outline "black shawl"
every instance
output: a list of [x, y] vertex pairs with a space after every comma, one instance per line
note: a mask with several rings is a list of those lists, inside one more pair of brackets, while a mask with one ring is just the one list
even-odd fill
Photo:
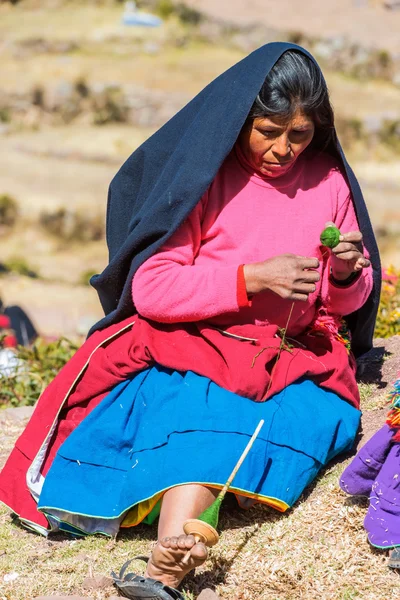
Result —
[[[93, 327], [90, 333], [122, 320], [135, 313], [131, 295], [131, 281], [138, 267], [159, 249], [190, 213], [214, 179], [222, 163], [231, 150], [245, 121], [254, 100], [271, 68], [285, 51], [295, 49], [309, 56], [308, 52], [293, 44], [278, 42], [268, 44], [258, 49], [218, 77], [133, 153], [123, 165], [112, 181], [109, 189], [107, 212], [107, 242], [109, 250], [109, 264], [101, 274], [93, 277], [90, 283], [97, 291], [106, 316]], [[366, 304], [348, 318], [353, 338], [353, 350], [357, 356], [370, 349], [379, 300], [381, 277], [379, 254], [368, 214], [359, 185], [345, 157], [338, 141], [335, 152], [342, 161], [352, 193], [358, 220], [374, 269], [374, 288]]]

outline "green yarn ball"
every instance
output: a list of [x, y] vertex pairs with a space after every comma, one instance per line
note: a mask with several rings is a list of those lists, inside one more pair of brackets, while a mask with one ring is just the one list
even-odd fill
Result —
[[336, 247], [339, 243], [341, 234], [338, 228], [334, 226], [329, 226], [323, 230], [320, 236], [320, 240], [322, 245], [332, 249], [332, 248]]
[[198, 517], [198, 519], [207, 523], [215, 529], [217, 529], [218, 524], [219, 520], [219, 515], [220, 507], [223, 501], [223, 497], [218, 496], [214, 502]]

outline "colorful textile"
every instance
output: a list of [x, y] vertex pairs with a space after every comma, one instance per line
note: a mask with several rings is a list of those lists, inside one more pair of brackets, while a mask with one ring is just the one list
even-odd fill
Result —
[[0, 335], [2, 339], [1, 345], [6, 348], [15, 347], [19, 345], [27, 346], [35, 341], [38, 335], [36, 330], [32, 322], [24, 310], [20, 307], [16, 305], [4, 306], [0, 298]]
[[[107, 239], [111, 261], [102, 274], [92, 278], [91, 284], [96, 288], [106, 315], [92, 330], [99, 329], [128, 317], [135, 312], [132, 301], [131, 282], [138, 268], [159, 250], [191, 213], [214, 180], [222, 164], [232, 149], [254, 101], [272, 67], [286, 50], [296, 50], [310, 56], [308, 52], [294, 44], [278, 42], [263, 46], [218, 77], [154, 135], [138, 148], [125, 163], [112, 181], [109, 192], [107, 216]], [[359, 186], [338, 142], [326, 149], [339, 160], [350, 188], [357, 218], [374, 270], [374, 287], [366, 303], [347, 320], [353, 333], [352, 348], [357, 356], [370, 349], [379, 301], [381, 271], [378, 251], [368, 214]], [[307, 229], [311, 220], [306, 210], [301, 229]], [[263, 222], [267, 225], [270, 206], [266, 206]], [[311, 160], [310, 171], [314, 168]]]
[[[18, 515], [30, 522], [45, 525], [44, 517], [38, 513], [26, 483], [28, 475], [32, 489], [41, 485], [41, 476], [46, 474], [59, 447], [75, 428], [115, 386], [133, 375], [155, 364], [183, 372], [196, 369], [197, 374], [207, 377], [222, 387], [243, 396], [261, 401], [281, 391], [288, 385], [304, 377], [311, 378], [320, 386], [335, 393], [358, 407], [359, 395], [354, 373], [354, 361], [343, 344], [332, 338], [310, 332], [290, 341], [290, 347], [280, 352], [281, 340], [277, 326], [264, 326], [248, 325], [228, 327], [221, 331], [202, 323], [170, 325], [151, 323], [139, 317], [132, 317], [119, 325], [91, 336], [45, 391], [39, 401], [27, 427], [19, 439], [0, 475], [0, 499]], [[270, 375], [273, 368], [274, 374], [272, 382]]]
[[400, 442], [400, 377], [395, 383], [393, 389], [389, 394], [389, 399], [391, 402], [391, 409], [389, 412], [387, 419], [387, 424], [395, 430], [394, 441]]
[[17, 346], [17, 340], [14, 332], [11, 327], [11, 323], [10, 318], [6, 315], [0, 313], [0, 326], [1, 346], [5, 348], [12, 348]]
[[82, 531], [115, 534], [123, 518], [122, 527], [135, 526], [155, 507], [163, 491], [180, 484], [195, 482], [222, 488], [260, 419], [265, 419], [265, 424], [250, 453], [236, 477], [232, 488], [242, 505], [249, 506], [249, 499], [257, 500], [284, 510], [292, 505], [325, 464], [335, 456], [351, 447], [359, 424], [360, 412], [334, 394], [320, 388], [308, 380], [293, 383], [266, 403], [256, 403], [224, 390], [209, 380], [192, 372], [180, 373], [155, 366], [118, 385], [71, 434], [60, 448], [48, 473], [39, 500], [40, 510]]
[[338, 162], [326, 154], [313, 155], [307, 150], [301, 155], [288, 173], [276, 179], [266, 179], [255, 173], [247, 164], [237, 144], [203, 198], [185, 221], [157, 253], [150, 258], [138, 269], [132, 284], [133, 299], [139, 313], [144, 317], [159, 322], [189, 322], [205, 320], [217, 326], [250, 323], [263, 326], [272, 323], [285, 328], [292, 302], [278, 298], [271, 290], [254, 295], [250, 306], [239, 308], [237, 293], [237, 265], [263, 261], [289, 252], [295, 255], [318, 258], [320, 279], [307, 301], [295, 303], [287, 334], [296, 336], [312, 323], [320, 306], [331, 314], [347, 315], [356, 311], [365, 303], [372, 289], [372, 267], [364, 269], [353, 285], [339, 288], [330, 282], [329, 252], [320, 244], [320, 233], [327, 221], [334, 221], [343, 233], [359, 229], [348, 186], [339, 168]]

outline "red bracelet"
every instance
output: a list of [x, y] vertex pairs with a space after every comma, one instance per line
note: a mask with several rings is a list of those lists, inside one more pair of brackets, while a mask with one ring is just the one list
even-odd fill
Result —
[[239, 308], [250, 307], [252, 303], [248, 296], [246, 288], [246, 283], [244, 273], [244, 265], [239, 265], [237, 273], [237, 301]]

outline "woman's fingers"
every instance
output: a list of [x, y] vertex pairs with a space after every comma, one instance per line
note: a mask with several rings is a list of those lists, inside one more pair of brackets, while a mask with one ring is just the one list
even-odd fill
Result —
[[296, 285], [295, 284], [294, 291], [296, 293], [306, 294], [308, 295], [314, 293], [316, 290], [316, 285], [313, 283], [300, 283]]
[[363, 257], [358, 250], [348, 250], [350, 251], [343, 252], [336, 255], [335, 255], [338, 259], [346, 261], [352, 261], [354, 262]]
[[345, 261], [356, 263], [356, 262], [360, 262], [360, 266], [362, 266], [362, 268], [368, 267], [370, 265], [370, 261], [359, 252], [360, 251], [355, 250], [351, 250], [351, 251], [344, 252], [337, 255], [336, 256], [335, 258]]
[[341, 260], [348, 261], [352, 261], [359, 264], [359, 268], [363, 268], [368, 267], [370, 263], [368, 259], [364, 257], [362, 250], [362, 243], [360, 245], [348, 242], [340, 242], [332, 251], [332, 255], [337, 258]]
[[291, 301], [292, 300], [301, 301], [305, 302], [308, 300], [308, 296], [307, 294], [303, 294], [296, 292], [290, 296]]
[[311, 257], [305, 257], [299, 256], [295, 258], [297, 258], [301, 269], [317, 269], [319, 266], [319, 261], [317, 258]]
[[313, 270], [309, 270], [307, 271], [303, 271], [301, 274], [301, 281], [303, 281], [306, 283], [315, 283], [319, 281], [320, 279], [320, 275], [317, 271]]
[[370, 261], [363, 256], [356, 261], [356, 262], [354, 266], [354, 271], [358, 271], [364, 269], [362, 268], [367, 268], [371, 265]]
[[353, 231], [346, 233], [342, 233], [340, 237], [340, 242], [348, 242], [352, 243], [359, 244], [362, 242], [363, 238], [362, 233], [359, 231]]
[[359, 249], [355, 244], [348, 242], [340, 242], [336, 247], [332, 249], [332, 253], [337, 256], [338, 255], [351, 251], [355, 251], [359, 253], [360, 255], [360, 251]]
[[370, 267], [370, 262], [363, 254], [363, 246], [362, 242], [363, 238], [362, 233], [358, 231], [352, 231], [341, 235], [339, 244], [334, 248], [332, 250], [332, 258], [347, 262], [351, 268], [351, 272], [357, 272], [364, 268]]

